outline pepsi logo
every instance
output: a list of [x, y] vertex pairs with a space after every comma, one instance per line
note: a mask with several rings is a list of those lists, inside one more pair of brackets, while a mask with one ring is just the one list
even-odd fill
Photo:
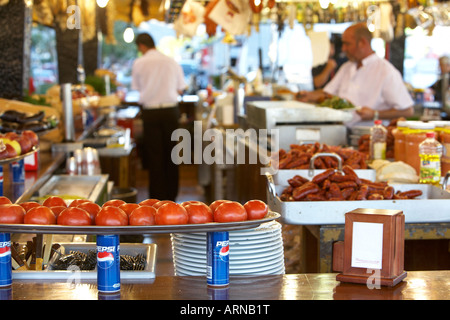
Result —
[[[5, 258], [9, 256], [11, 256], [11, 252], [10, 247], [9, 245], [3, 245], [1, 246], [0, 247], [0, 259]], [[9, 244], [9, 243], [10, 242], [6, 243]], [[4, 244], [3, 242], [2, 244]]]
[[110, 252], [104, 251], [102, 251], [97, 253], [97, 263], [98, 267], [105, 269], [111, 267], [111, 266], [114, 262], [114, 255]]

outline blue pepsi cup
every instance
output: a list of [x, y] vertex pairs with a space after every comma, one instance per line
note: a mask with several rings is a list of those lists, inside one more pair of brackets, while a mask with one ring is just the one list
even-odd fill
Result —
[[207, 291], [208, 294], [211, 300], [229, 300], [229, 287], [214, 287], [208, 286]]
[[0, 233], [0, 287], [4, 287], [12, 285], [12, 273], [11, 252], [11, 248], [10, 233]]
[[229, 232], [207, 232], [207, 268], [206, 272], [207, 278], [207, 286], [225, 286], [229, 285]]
[[120, 291], [120, 252], [119, 235], [97, 235], [97, 284], [99, 292], [110, 293]]
[[24, 159], [20, 159], [22, 160], [15, 161], [10, 164], [10, 169], [12, 172], [13, 179], [13, 183], [21, 183], [25, 182], [25, 174], [24, 163]]
[[12, 300], [12, 287], [10, 286], [8, 287], [0, 287], [0, 300]]

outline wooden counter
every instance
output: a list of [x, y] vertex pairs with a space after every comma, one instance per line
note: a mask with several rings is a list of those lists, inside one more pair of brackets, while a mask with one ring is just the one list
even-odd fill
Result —
[[366, 285], [342, 283], [336, 281], [336, 274], [294, 274], [242, 277], [234, 276], [230, 277], [230, 286], [225, 289], [211, 289], [206, 286], [206, 277], [196, 276], [177, 277], [173, 276], [161, 276], [148, 281], [132, 280], [122, 281], [122, 286], [120, 294], [104, 296], [98, 293], [96, 281], [87, 281], [77, 282], [74, 275], [74, 283], [47, 280], [37, 281], [15, 280], [11, 288], [0, 292], [0, 297], [16, 300], [93, 300], [100, 299], [143, 300], [274, 300], [438, 300], [450, 300], [450, 271], [416, 271], [409, 272], [405, 280], [394, 287], [382, 287], [378, 289], [369, 289]]

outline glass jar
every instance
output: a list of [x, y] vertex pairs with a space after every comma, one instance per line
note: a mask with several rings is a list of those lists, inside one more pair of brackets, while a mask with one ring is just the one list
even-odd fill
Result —
[[405, 132], [408, 128], [408, 121], [398, 121], [397, 124], [396, 128], [392, 129], [392, 133], [394, 137], [394, 157], [395, 161], [401, 161], [405, 162], [405, 140], [406, 134]]
[[436, 134], [436, 140], [437, 140], [441, 143], [442, 143], [441, 138], [442, 131], [443, 131], [445, 127], [449, 127], [450, 125], [450, 121], [430, 121], [431, 124], [432, 122], [435, 126], [435, 128], [434, 130]]
[[433, 123], [429, 123], [418, 121], [413, 121], [408, 124], [409, 129], [405, 131], [405, 162], [411, 166], [415, 169], [418, 175], [420, 171], [420, 166], [419, 147], [420, 143], [426, 139], [426, 132], [434, 132], [435, 126]]
[[443, 152], [441, 160], [441, 176], [445, 176], [448, 171], [450, 171], [450, 125], [444, 127], [444, 128], [441, 132], [441, 142], [443, 146]]

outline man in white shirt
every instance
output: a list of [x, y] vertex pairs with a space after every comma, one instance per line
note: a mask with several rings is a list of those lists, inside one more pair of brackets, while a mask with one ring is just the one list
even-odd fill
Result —
[[332, 80], [321, 90], [306, 92], [299, 92], [298, 99], [302, 101], [313, 102], [318, 102], [332, 95], [338, 96], [352, 102], [357, 108], [354, 119], [350, 122], [354, 123], [361, 120], [371, 120], [375, 118], [386, 119], [401, 117], [409, 117], [414, 114], [413, 101], [404, 84], [401, 74], [390, 62], [377, 56], [371, 47], [372, 36], [365, 23], [359, 23], [351, 26], [345, 30], [342, 36], [342, 50], [350, 60], [343, 64]]
[[147, 166], [149, 171], [149, 198], [175, 201], [178, 191], [178, 167], [171, 159], [171, 151], [177, 142], [171, 140], [172, 132], [178, 128], [179, 113], [178, 104], [178, 98], [186, 87], [183, 70], [175, 60], [163, 54], [156, 49], [153, 38], [147, 34], [139, 34], [136, 39], [136, 44], [142, 56], [135, 60], [132, 70], [132, 89], [139, 91], [140, 97], [139, 102], [142, 107], [142, 117], [144, 129], [143, 146], [144, 144], [143, 156], [144, 162]]

